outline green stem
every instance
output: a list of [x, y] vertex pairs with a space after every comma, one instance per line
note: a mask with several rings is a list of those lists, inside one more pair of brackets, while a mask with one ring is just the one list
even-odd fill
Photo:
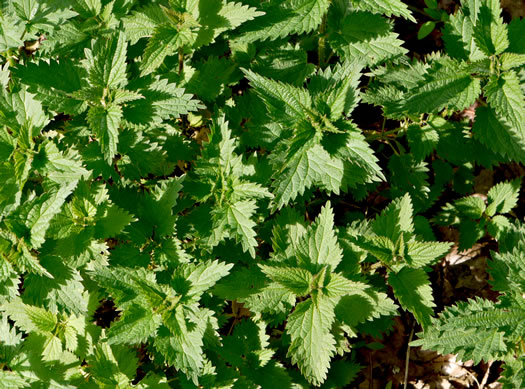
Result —
[[325, 60], [324, 56], [325, 52], [326, 40], [325, 34], [326, 30], [326, 14], [325, 14], [321, 23], [319, 30], [318, 52], [318, 66], [321, 67], [325, 64]]
[[389, 136], [387, 135], [396, 134], [400, 132], [401, 131], [405, 129], [403, 127], [399, 127], [394, 129], [377, 133], [376, 132], [370, 135], [366, 136], [365, 140], [370, 141], [371, 141], [379, 139], [387, 139], [385, 138]]
[[179, 76], [182, 74], [184, 66], [184, 54], [182, 46], [178, 51], [178, 72]]

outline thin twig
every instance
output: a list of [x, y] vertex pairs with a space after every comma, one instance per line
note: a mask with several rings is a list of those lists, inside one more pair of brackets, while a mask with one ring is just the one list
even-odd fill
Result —
[[373, 351], [370, 351], [369, 356], [369, 377], [370, 375], [369, 382], [369, 389], [373, 389], [373, 368], [372, 361], [373, 363], [372, 356]]
[[487, 383], [490, 371], [490, 369], [493, 363], [493, 360], [490, 360], [488, 363], [488, 365], [485, 373], [480, 385], [479, 386], [480, 389], [483, 389], [486, 384]]
[[412, 324], [411, 332], [409, 338], [407, 348], [405, 363], [405, 368], [404, 377], [403, 388], [405, 389], [407, 388], [408, 380], [408, 372], [410, 357], [410, 353], [411, 349], [410, 344], [412, 340], [414, 333], [414, 324]]
[[467, 369], [466, 368], [464, 369], [467, 374], [471, 376], [471, 377], [475, 382], [478, 388], [479, 389], [481, 389], [480, 383], [479, 383], [474, 374]]

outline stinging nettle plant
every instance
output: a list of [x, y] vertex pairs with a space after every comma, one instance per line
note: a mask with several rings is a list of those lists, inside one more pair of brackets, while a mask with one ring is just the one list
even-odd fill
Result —
[[[0, 377], [0, 388], [244, 388], [353, 387], [364, 364], [356, 350], [390, 333], [399, 315], [418, 328], [412, 344], [478, 362], [497, 360], [505, 364], [500, 379], [506, 388], [525, 386], [524, 228], [519, 220], [520, 164], [525, 162], [525, 21], [517, 18], [505, 24], [499, 0], [459, 1], [456, 13], [441, 18], [444, 50], [427, 54], [413, 53], [394, 28], [396, 22], [416, 26], [411, 7], [399, 0], [153, 0], [7, 0], [0, 3]], [[455, 243], [444, 240], [443, 227], [459, 232], [458, 250], [469, 249], [479, 242], [491, 244], [490, 283], [498, 297], [489, 301], [475, 296], [438, 311], [432, 272]], [[482, 191], [477, 180], [480, 172], [496, 171], [497, 183]], [[475, 118], [464, 117], [468, 109], [475, 109]]]

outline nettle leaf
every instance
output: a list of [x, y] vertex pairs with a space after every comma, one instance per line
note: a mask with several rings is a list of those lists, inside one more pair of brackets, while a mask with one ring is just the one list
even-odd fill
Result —
[[166, 57], [172, 55], [180, 48], [184, 45], [193, 42], [184, 32], [179, 32], [175, 27], [162, 25], [156, 28], [152, 36], [149, 40], [145, 50], [143, 60], [141, 64], [141, 75], [146, 75], [151, 73], [157, 69], [163, 62]]
[[96, 106], [89, 109], [87, 117], [87, 120], [91, 128], [98, 140], [104, 153], [105, 160], [110, 163], [117, 152], [117, 147], [119, 135], [119, 130], [120, 124], [123, 114], [121, 107], [117, 105], [111, 105], [108, 107]]
[[321, 23], [323, 17], [331, 4], [328, 0], [293, 0], [293, 1], [277, 4], [270, 5], [262, 9], [266, 14], [259, 17], [252, 22], [246, 24], [243, 30], [244, 34], [240, 37], [243, 42], [253, 42], [259, 40], [273, 40], [286, 37], [292, 34], [301, 34], [308, 33], [317, 28]]
[[167, 80], [156, 77], [152, 79], [144, 78], [139, 78], [128, 84], [128, 88], [144, 97], [142, 99], [130, 102], [123, 107], [123, 119], [128, 125], [141, 127], [155, 124], [159, 124], [164, 120], [170, 118], [178, 118], [182, 115], [205, 108], [199, 100], [195, 100], [192, 95], [185, 92], [185, 89], [178, 87], [176, 83], [171, 83]]
[[135, 218], [126, 211], [113, 204], [105, 209], [104, 213], [97, 221], [95, 228], [95, 236], [101, 238], [105, 238], [114, 237], [120, 233], [127, 225], [136, 220]]
[[413, 210], [410, 196], [407, 193], [406, 195], [393, 201], [381, 214], [376, 217], [372, 226], [373, 231], [377, 234], [387, 237], [393, 242], [397, 241], [403, 232], [412, 233], [414, 229], [413, 222]]
[[332, 301], [330, 299], [321, 297], [316, 299], [313, 298], [298, 304], [293, 312], [288, 319], [286, 329], [291, 338], [291, 343], [288, 354], [294, 364], [298, 364], [301, 372], [310, 383], [314, 385], [320, 385], [326, 378], [330, 363], [331, 358], [335, 353], [335, 340], [330, 331], [335, 318]]
[[409, 310], [420, 324], [425, 328], [429, 328], [433, 314], [434, 300], [432, 294], [432, 289], [427, 275], [423, 269], [415, 268], [403, 267], [398, 273], [389, 273], [388, 281], [392, 288], [396, 297], [403, 308]]
[[492, 216], [497, 213], [503, 214], [507, 213], [517, 205], [519, 193], [520, 192], [521, 180], [518, 179], [510, 182], [503, 182], [496, 185], [491, 188], [488, 193], [488, 205], [485, 212], [488, 216]]
[[511, 70], [502, 74], [500, 77], [492, 76], [486, 85], [483, 90], [489, 104], [501, 118], [508, 121], [512, 126], [515, 132], [521, 136], [525, 131], [525, 108], [524, 104], [525, 98], [524, 94], [520, 87], [520, 83], [516, 73]]
[[246, 200], [248, 201], [239, 201], [227, 206], [226, 214], [225, 216], [228, 223], [234, 236], [242, 245], [244, 251], [249, 251], [252, 257], [255, 257], [255, 247], [257, 246], [257, 242], [255, 238], [256, 234], [254, 230], [255, 222], [251, 219], [255, 211], [256, 206], [254, 201]]
[[297, 247], [298, 260], [299, 262], [323, 265], [330, 265], [333, 271], [342, 259], [342, 251], [338, 244], [336, 235], [334, 231], [334, 215], [329, 201], [321, 210], [319, 215], [311, 226], [309, 230], [302, 238]]
[[509, 52], [505, 52], [500, 56], [501, 66], [502, 70], [506, 71], [515, 68], [519, 67], [525, 64], [525, 54], [520, 54]]
[[482, 143], [489, 147], [502, 156], [509, 160], [521, 162], [525, 162], [525, 132], [521, 126], [516, 126], [512, 124], [509, 117], [498, 115], [494, 109], [490, 107], [480, 107], [476, 109], [476, 119], [472, 130], [474, 137]]
[[226, 31], [237, 28], [242, 24], [264, 14], [264, 12], [259, 11], [255, 8], [241, 3], [230, 2], [204, 1], [199, 4], [198, 17], [198, 21], [201, 26], [198, 36], [194, 44], [196, 48], [214, 42], [216, 37]]
[[40, 30], [51, 32], [69, 19], [77, 15], [77, 13], [71, 10], [60, 7], [60, 6], [41, 3], [35, 0], [26, 0], [24, 1], [14, 2], [13, 5], [16, 13], [19, 18], [26, 23], [26, 29], [30, 32], [35, 33]]
[[[288, 318], [286, 328], [291, 337], [291, 342], [288, 354], [309, 382], [316, 385], [324, 382], [330, 361], [336, 350], [336, 340], [331, 328], [335, 320], [335, 308], [340, 299], [349, 294], [361, 293], [368, 288], [366, 284], [349, 280], [343, 275], [334, 271], [342, 259], [342, 251], [338, 243], [334, 228], [334, 214], [328, 202], [322, 209], [318, 217], [298, 238], [298, 242], [292, 249], [284, 248], [285, 252], [276, 251], [272, 260], [258, 267], [272, 282], [264, 287], [261, 292], [255, 291], [256, 295], [270, 302], [276, 297], [280, 303], [295, 304], [296, 295], [307, 299], [296, 305]], [[252, 304], [250, 309], [262, 309]]]
[[477, 20], [473, 32], [474, 39], [478, 47], [487, 55], [500, 54], [507, 48], [509, 44], [507, 32], [507, 25], [503, 23], [503, 20], [500, 16], [501, 12], [500, 3], [492, 0], [481, 2], [477, 16]]
[[456, 62], [447, 63], [428, 73], [426, 80], [406, 97], [406, 101], [402, 102], [400, 109], [405, 110], [411, 113], [437, 112], [448, 106], [450, 108], [456, 110], [460, 110], [468, 107], [474, 103], [481, 93], [481, 84], [479, 79], [471, 77], [470, 72], [466, 71], [461, 71], [461, 65]]
[[133, 304], [127, 309], [124, 312], [118, 321], [112, 324], [108, 333], [108, 342], [111, 344], [134, 344], [143, 343], [156, 334], [157, 329], [161, 323], [161, 316], [138, 305]]
[[258, 94], [262, 97], [270, 113], [275, 117], [286, 123], [295, 124], [306, 117], [304, 110], [312, 104], [311, 97], [308, 92], [303, 89], [279, 81], [275, 81], [261, 76], [249, 70], [245, 70], [246, 76], [253, 86]]
[[357, 89], [361, 75], [362, 65], [357, 62], [346, 61], [342, 64], [339, 64], [333, 67], [328, 67], [323, 71], [319, 71], [311, 77], [308, 87], [310, 91], [314, 94], [317, 108], [322, 112], [328, 109], [327, 113], [332, 120], [337, 120], [344, 115], [348, 117], [357, 104], [359, 100]]
[[39, 248], [45, 241], [45, 234], [50, 225], [51, 221], [55, 215], [59, 213], [62, 206], [65, 200], [72, 192], [77, 183], [76, 181], [72, 181], [72, 182], [61, 187], [53, 193], [42, 196], [39, 200], [29, 212], [27, 216], [27, 220], [26, 224], [30, 231], [30, 241], [33, 248]]
[[203, 367], [204, 361], [202, 350], [203, 344], [203, 336], [207, 325], [210, 312], [208, 311], [201, 313], [201, 317], [196, 316], [197, 312], [191, 315], [192, 321], [188, 323], [184, 314], [183, 307], [179, 306], [175, 311], [164, 316], [164, 322], [170, 332], [169, 334], [164, 331], [159, 332], [154, 342], [156, 348], [166, 359], [169, 364], [181, 370], [197, 385], [199, 373]]
[[44, 111], [41, 103], [34, 98], [34, 94], [27, 92], [25, 88], [17, 92], [9, 94], [4, 90], [0, 94], [0, 123], [11, 129], [18, 137], [18, 144], [26, 148], [30, 148], [33, 143], [33, 137], [38, 135], [43, 128], [49, 123], [48, 117]]
[[30, 332], [51, 333], [55, 328], [58, 322], [56, 315], [42, 308], [23, 304], [21, 300], [13, 300], [12, 302], [5, 306], [7, 315], [14, 321], [16, 325], [22, 329], [26, 333]]
[[300, 297], [306, 295], [310, 292], [310, 288], [313, 281], [313, 275], [308, 270], [304, 269], [291, 267], [259, 265], [264, 274], [270, 278], [271, 280], [280, 284], [291, 292]]
[[[403, 42], [398, 38], [398, 34], [394, 33], [392, 24], [386, 19], [379, 15], [368, 12], [358, 11], [352, 10], [342, 2], [336, 2], [328, 14], [327, 22], [327, 28], [330, 33], [328, 37], [331, 46], [343, 57], [355, 59], [367, 65], [376, 65], [390, 59], [400, 57], [408, 51], [402, 47]], [[367, 25], [366, 31], [358, 26]]]
[[26, 388], [30, 386], [30, 385], [25, 378], [21, 376], [14, 372], [2, 370], [0, 373], [0, 389], [17, 389]]
[[365, 0], [355, 1], [357, 0], [352, 0], [352, 5], [357, 9], [361, 10], [365, 10], [374, 13], [379, 13], [383, 14], [387, 16], [400, 16], [413, 22], [416, 21], [409, 10], [407, 5], [399, 0], [383, 0], [377, 1]]
[[65, 184], [85, 178], [89, 177], [89, 172], [82, 166], [82, 162], [78, 153], [75, 149], [71, 148], [65, 154], [59, 150], [56, 144], [52, 142], [46, 142], [40, 146], [39, 154], [35, 157], [35, 165], [42, 164], [41, 170], [50, 180], [58, 184]]
[[21, 38], [24, 32], [24, 28], [23, 24], [19, 23], [17, 19], [12, 15], [7, 14], [7, 15], [2, 14], [0, 17], [0, 51], [5, 51], [12, 48], [17, 48], [23, 44], [22, 38]]
[[29, 91], [35, 94], [35, 98], [43, 103], [51, 110], [73, 115], [83, 112], [87, 106], [86, 102], [73, 97], [72, 93], [81, 89], [84, 85], [83, 79], [86, 75], [86, 69], [78, 64], [67, 58], [60, 58], [60, 61], [52, 59], [49, 62], [41, 61], [29, 63], [24, 66], [19, 66], [14, 69], [14, 73], [20, 78], [21, 82], [28, 86]]
[[86, 51], [86, 56], [88, 61], [89, 71], [89, 80], [92, 85], [104, 88], [118, 88], [123, 86], [127, 83], [126, 70], [127, 43], [124, 33], [119, 33], [118, 36], [113, 37], [106, 41], [102, 40], [97, 40], [92, 49]]
[[499, 359], [506, 353], [512, 335], [503, 328], [513, 328], [520, 332], [523, 328], [522, 310], [516, 306], [510, 309], [503, 308], [488, 300], [477, 298], [466, 302], [460, 302], [456, 305], [448, 308], [440, 314], [438, 318], [433, 320], [433, 328], [419, 334], [420, 339], [414, 342], [413, 345], [420, 345], [428, 349], [438, 350], [443, 353], [453, 352], [458, 353], [458, 357], [472, 359], [476, 362], [487, 359]]
[[199, 297], [206, 291], [212, 287], [222, 278], [228, 275], [234, 264], [228, 264], [216, 261], [209, 261], [204, 263], [200, 263], [194, 266], [184, 266], [184, 279], [192, 284], [188, 294], [194, 297]]
[[[270, 162], [275, 168], [273, 185], [275, 198], [274, 210], [279, 209], [315, 185], [334, 193], [354, 187], [358, 184], [376, 181], [384, 178], [376, 158], [360, 132], [351, 122], [343, 120], [333, 120], [328, 116], [339, 118], [346, 109], [348, 114], [357, 98], [354, 87], [357, 81], [359, 65], [346, 64], [345, 67], [336, 67], [332, 70], [319, 73], [312, 78], [310, 90], [271, 80], [249, 71], [245, 71], [246, 76], [251, 82], [257, 94], [261, 96], [267, 108], [269, 117], [277, 121], [283, 129], [285, 137], [270, 157]], [[331, 85], [336, 88], [334, 93], [323, 97], [324, 90]], [[346, 80], [346, 74], [354, 73], [352, 80]], [[330, 105], [320, 102], [328, 98]], [[350, 84], [341, 83], [343, 79]]]
[[[162, 1], [108, 0], [7, 0], [0, 4], [0, 388], [156, 388], [181, 387], [232, 388], [352, 387], [360, 369], [350, 352], [371, 334], [376, 340], [395, 328], [399, 307], [410, 312], [423, 330], [414, 344], [463, 359], [503, 361], [501, 382], [522, 388], [524, 364], [520, 343], [525, 336], [525, 228], [517, 219], [522, 178], [518, 164], [525, 163], [525, 22], [517, 18], [505, 24], [500, 0], [462, 0], [454, 15], [448, 15], [435, 0], [425, 0], [428, 21], [418, 34], [399, 34], [399, 18], [415, 23], [415, 13], [403, 0], [166, 0]], [[446, 230], [459, 231], [458, 252], [492, 239], [498, 247], [487, 267], [497, 300], [475, 299], [447, 307], [435, 318], [431, 271], [454, 244], [436, 239]], [[427, 38], [424, 49], [412, 41], [442, 24], [443, 51]], [[491, 188], [485, 186], [494, 171], [499, 178]]]
[[407, 242], [407, 250], [405, 259], [411, 267], [417, 267], [417, 268], [433, 264], [450, 250], [452, 243], [444, 242], [416, 242]]
[[124, 30], [131, 44], [135, 44], [141, 38], [150, 36], [154, 33], [155, 29], [158, 25], [169, 21], [169, 20], [163, 9], [156, 4], [148, 4], [137, 11], [133, 11], [131, 14], [124, 18], [123, 23]]

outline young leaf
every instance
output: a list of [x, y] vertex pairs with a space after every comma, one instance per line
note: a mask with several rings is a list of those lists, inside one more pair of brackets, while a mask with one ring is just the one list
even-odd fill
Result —
[[491, 188], [488, 193], [488, 205], [485, 213], [489, 216], [493, 216], [497, 213], [504, 214], [508, 212], [517, 205], [518, 198], [521, 184], [521, 180], [518, 179], [510, 182], [503, 182], [496, 185]]

